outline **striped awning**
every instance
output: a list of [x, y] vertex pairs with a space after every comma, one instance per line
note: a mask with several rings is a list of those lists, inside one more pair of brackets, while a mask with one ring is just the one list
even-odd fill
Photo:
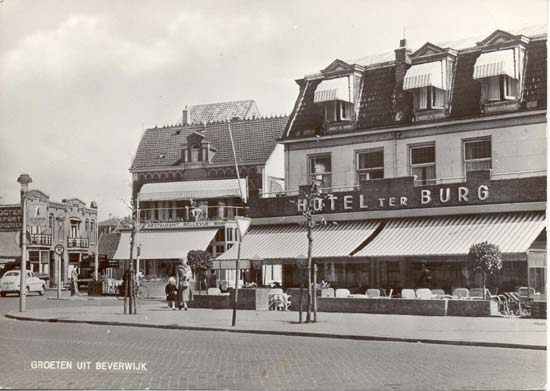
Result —
[[483, 53], [477, 58], [474, 68], [473, 78], [477, 79], [501, 75], [505, 75], [518, 80], [518, 73], [514, 55], [514, 50], [512, 49]]
[[339, 100], [353, 103], [353, 84], [351, 79], [347, 76], [333, 79], [324, 80], [318, 85], [314, 95], [314, 103], [320, 103], [330, 101]]
[[407, 71], [404, 80], [403, 89], [406, 90], [431, 86], [445, 90], [447, 89], [446, 83], [445, 68], [442, 61], [436, 61], [427, 63], [412, 65]]
[[[241, 246], [241, 259], [252, 260], [256, 259], [271, 260], [293, 259], [307, 255], [308, 244], [306, 228], [300, 225], [276, 225], [252, 227], [245, 237]], [[379, 225], [379, 222], [369, 221], [359, 222], [331, 223], [314, 227], [313, 234], [313, 258], [338, 257], [347, 257], [365, 241], [369, 238]], [[230, 250], [219, 256], [216, 260], [233, 260], [237, 258], [237, 245], [234, 245]]]
[[[227, 197], [240, 197], [239, 183], [237, 179], [223, 179], [219, 180], [187, 181], [156, 183], [148, 183], [143, 185], [138, 196], [139, 201], [160, 201], [177, 200], [200, 199]], [[245, 198], [248, 198], [248, 189], [246, 179], [242, 178], [240, 181], [242, 190]]]
[[[219, 229], [214, 228], [212, 229], [190, 229], [179, 231], [138, 232], [135, 238], [134, 257], [137, 257], [137, 246], [140, 246], [140, 259], [176, 259], [185, 257], [190, 250], [206, 250]], [[130, 259], [130, 232], [122, 232], [113, 260], [126, 260]]]
[[377, 257], [439, 256], [467, 255], [471, 246], [476, 243], [487, 241], [498, 246], [502, 254], [525, 254], [533, 242], [545, 227], [545, 218], [544, 213], [509, 213], [505, 214], [466, 216], [438, 217], [400, 219], [389, 220], [376, 238], [354, 256]]

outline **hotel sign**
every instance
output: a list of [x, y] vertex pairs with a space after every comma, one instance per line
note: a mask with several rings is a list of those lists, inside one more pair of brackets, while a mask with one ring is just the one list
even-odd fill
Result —
[[[313, 210], [317, 212], [338, 211], [351, 211], [375, 209], [384, 209], [405, 208], [413, 206], [433, 206], [433, 204], [443, 205], [448, 204], [466, 204], [472, 201], [482, 202], [489, 199], [490, 193], [489, 186], [483, 184], [478, 186], [472, 192], [468, 187], [462, 186], [452, 188], [450, 187], [443, 187], [436, 189], [418, 189], [417, 196], [413, 198], [407, 195], [400, 194], [384, 197], [372, 197], [362, 193], [342, 194], [322, 194], [322, 196], [313, 200]], [[305, 211], [307, 200], [299, 198], [296, 203], [299, 212]]]
[[0, 207], [0, 232], [7, 232], [21, 230], [22, 226], [22, 211], [20, 206], [15, 206], [11, 207]]

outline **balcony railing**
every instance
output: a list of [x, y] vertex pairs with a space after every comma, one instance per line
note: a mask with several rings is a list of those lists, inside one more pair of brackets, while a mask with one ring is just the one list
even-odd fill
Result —
[[49, 234], [30, 234], [30, 238], [29, 245], [34, 246], [51, 246], [52, 240], [52, 236]]
[[89, 240], [88, 238], [84, 238], [68, 237], [67, 240], [67, 247], [70, 248], [88, 248], [89, 246]]
[[[491, 170], [491, 180], [512, 179], [520, 179], [524, 178], [546, 176], [548, 171], [544, 170], [522, 171], [515, 172], [496, 173]], [[464, 176], [459, 176], [457, 177], [451, 177], [428, 179], [422, 180], [415, 177], [414, 186], [437, 185], [466, 182], [468, 177]], [[300, 194], [300, 192], [297, 188], [293, 190], [288, 190], [281, 192], [264, 192], [260, 193], [260, 198], [270, 198], [279, 197], [296, 196]], [[360, 190], [360, 185], [348, 185], [350, 186], [345, 186], [326, 188], [321, 188], [322, 193], [326, 193], [351, 191]], [[392, 179], [390, 178], [380, 178], [383, 179]], [[374, 182], [379, 179], [373, 179]]]
[[139, 212], [141, 223], [179, 223], [193, 225], [206, 222], [215, 223], [221, 223], [233, 220], [235, 216], [245, 216], [246, 208], [241, 206], [237, 207], [233, 206], [198, 206], [196, 207], [157, 208], [140, 208]]

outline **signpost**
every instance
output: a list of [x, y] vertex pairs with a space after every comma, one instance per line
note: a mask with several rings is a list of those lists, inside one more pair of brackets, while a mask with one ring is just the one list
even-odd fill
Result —
[[54, 251], [58, 258], [57, 263], [57, 276], [58, 274], [57, 283], [57, 298], [59, 301], [61, 294], [61, 270], [62, 256], [64, 252], [64, 246], [60, 243], [54, 247]]

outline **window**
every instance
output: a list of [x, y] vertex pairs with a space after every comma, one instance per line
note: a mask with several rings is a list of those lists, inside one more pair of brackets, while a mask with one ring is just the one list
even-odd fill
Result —
[[464, 141], [464, 156], [465, 172], [468, 173], [468, 172], [485, 170], [492, 168], [491, 149], [491, 139], [482, 139], [478, 140]]
[[49, 226], [50, 234], [52, 237], [52, 241], [54, 241], [54, 216], [55, 215], [51, 214], [49, 216]]
[[351, 121], [352, 117], [353, 103], [338, 100], [326, 102], [325, 107], [324, 119], [329, 123], [334, 122], [347, 121]]
[[311, 182], [316, 181], [321, 188], [331, 188], [331, 155], [318, 155], [316, 156], [309, 156], [309, 168], [310, 178]]
[[95, 222], [92, 220], [90, 223], [90, 233], [89, 238], [90, 238], [92, 243], [95, 243], [96, 239], [96, 231]]
[[426, 184], [434, 184], [436, 176], [435, 153], [435, 145], [425, 145], [423, 146], [418, 146], [410, 147], [410, 163], [411, 175], [416, 176], [415, 184], [425, 185]]
[[366, 181], [373, 179], [377, 179], [384, 178], [384, 154], [383, 149], [375, 149], [367, 151], [357, 153], [357, 173], [360, 184]]
[[226, 241], [231, 242], [229, 241], [233, 241], [233, 228], [227, 228], [226, 239]]
[[418, 88], [414, 89], [414, 95], [415, 111], [423, 110], [438, 109], [443, 109], [445, 105], [445, 91], [441, 89], [434, 87], [428, 86], [430, 87], [426, 87]]
[[89, 222], [87, 219], [85, 222], [84, 232], [85, 230], [84, 234], [84, 238], [90, 238], [89, 234], [90, 230], [90, 227]]
[[73, 238], [78, 238], [79, 236], [79, 230], [80, 222], [73, 220], [71, 220], [70, 223], [70, 237]]
[[191, 148], [191, 162], [196, 162], [200, 161], [200, 149], [197, 145], [193, 145]]
[[517, 80], [506, 75], [499, 75], [492, 77], [484, 78], [482, 82], [482, 100], [492, 102], [508, 100], [516, 100], [518, 93], [518, 80]]

